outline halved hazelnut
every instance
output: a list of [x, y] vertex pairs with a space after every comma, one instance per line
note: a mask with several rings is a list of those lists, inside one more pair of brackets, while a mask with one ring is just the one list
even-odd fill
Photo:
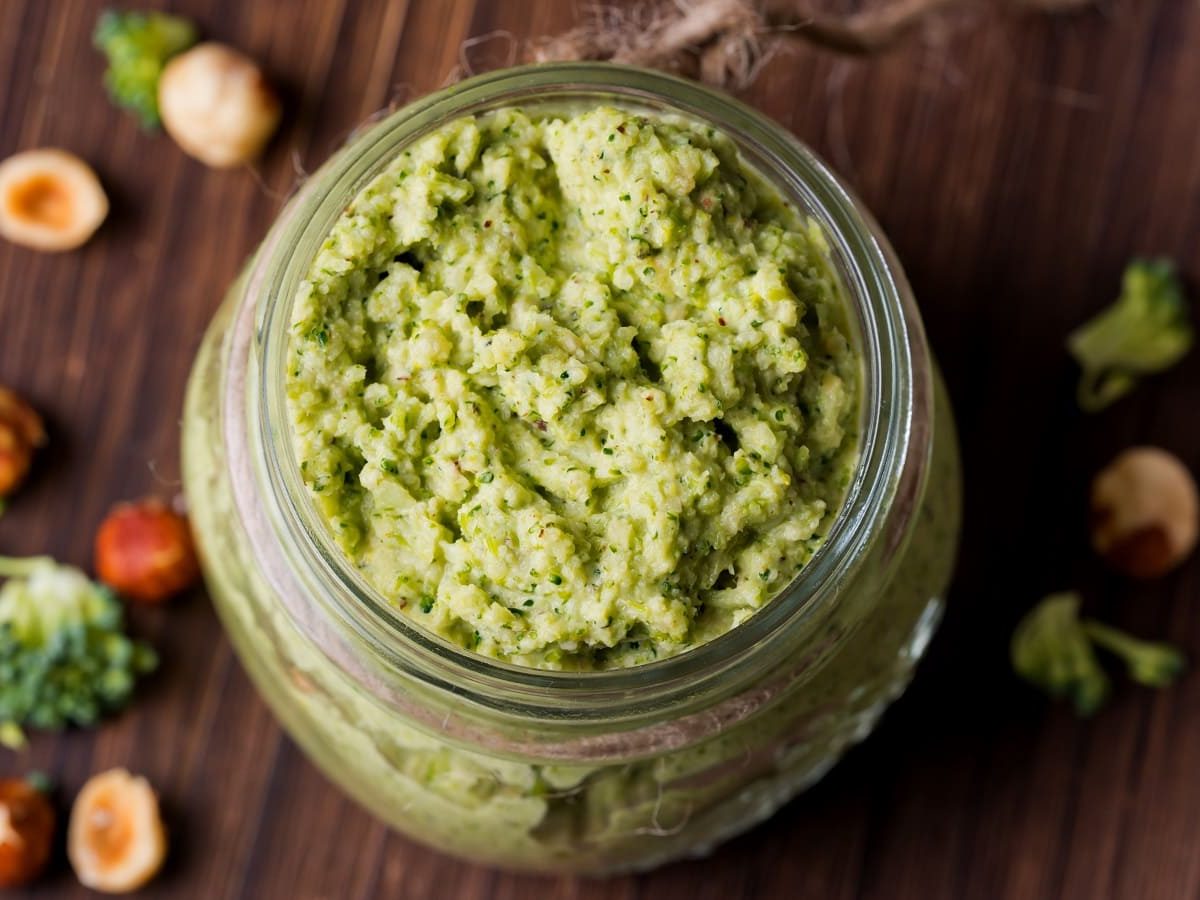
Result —
[[55, 252], [73, 249], [86, 242], [106, 218], [109, 207], [108, 199], [94, 171], [81, 159], [67, 151], [45, 148], [18, 153], [0, 163], [0, 235], [17, 244], [40, 250]]
[[149, 881], [159, 870], [166, 854], [166, 836], [156, 795], [146, 778], [134, 776], [121, 767], [93, 776], [83, 787], [72, 808], [68, 832], [68, 858], [81, 884], [95, 890], [108, 893], [123, 893], [135, 890]]
[[1186, 466], [1174, 455], [1156, 447], [1136, 447], [1125, 451], [1096, 476], [1091, 491], [1092, 543], [1097, 552], [1119, 571], [1139, 578], [1152, 578], [1166, 573], [1187, 558], [1196, 545], [1200, 524], [1200, 502], [1195, 481]]

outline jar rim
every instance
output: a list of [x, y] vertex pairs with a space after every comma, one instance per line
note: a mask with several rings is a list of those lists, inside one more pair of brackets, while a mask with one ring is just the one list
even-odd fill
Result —
[[[693, 82], [652, 71], [607, 63], [559, 63], [517, 67], [481, 75], [424, 97], [363, 130], [309, 180], [291, 203], [295, 209], [256, 260], [258, 287], [255, 342], [260, 361], [250, 392], [256, 392], [257, 431], [263, 454], [258, 473], [293, 548], [325, 589], [317, 600], [389, 667], [486, 708], [521, 716], [575, 720], [640, 715], [693, 699], [707, 687], [729, 692], [772, 670], [788, 640], [820, 617], [867, 548], [890, 507], [906, 465], [914, 403], [912, 324], [906, 319], [903, 275], [873, 222], [843, 184], [816, 155], [781, 126], [733, 98]], [[304, 487], [291, 441], [285, 389], [286, 357], [292, 304], [318, 248], [350, 200], [408, 144], [451, 119], [496, 108], [600, 98], [604, 101], [682, 115], [717, 128], [733, 141], [745, 161], [823, 228], [855, 327], [863, 362], [859, 453], [853, 478], [823, 544], [790, 583], [745, 621], [709, 641], [674, 656], [633, 667], [585, 672], [544, 670], [519, 666], [466, 650], [421, 627], [397, 611], [366, 581], [336, 544]]]

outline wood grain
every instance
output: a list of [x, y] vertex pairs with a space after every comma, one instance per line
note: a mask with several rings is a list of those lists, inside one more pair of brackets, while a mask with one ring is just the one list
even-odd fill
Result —
[[[967, 516], [961, 562], [946, 623], [913, 687], [875, 734], [819, 785], [766, 824], [707, 858], [638, 877], [599, 882], [504, 875], [441, 857], [389, 832], [337, 793], [281, 733], [249, 686], [201, 591], [162, 612], [136, 612], [134, 626], [159, 645], [165, 665], [129, 712], [95, 732], [37, 736], [26, 754], [0, 756], [0, 774], [49, 771], [69, 799], [91, 772], [121, 764], [144, 773], [162, 790], [174, 840], [167, 869], [145, 896], [216, 898], [656, 898], [1189, 898], [1200, 894], [1200, 677], [1159, 694], [1123, 687], [1099, 716], [1082, 722], [1015, 683], [1006, 664], [1007, 638], [1019, 614], [1045, 591], [1079, 585], [1097, 613], [1144, 634], [1172, 639], [1200, 657], [1200, 563], [1146, 586], [1108, 576], [1087, 551], [1082, 522], [1086, 483], [1097, 466], [1130, 442], [1161, 443], [1200, 467], [1200, 353], [1103, 416], [1082, 417], [1072, 405], [1073, 370], [1062, 349], [1063, 333], [1113, 296], [1124, 261], [1136, 252], [1174, 255], [1196, 287], [1200, 255], [1200, 5], [1194, 0], [1108, 0], [1086, 14], [957, 24], [874, 60], [851, 61], [804, 48], [775, 58], [745, 97], [829, 158], [875, 211], [904, 259], [956, 402], [967, 468]], [[0, 521], [0, 553], [44, 553], [86, 565], [94, 527], [112, 501], [142, 494], [177, 492], [179, 411], [190, 359], [223, 291], [301, 174], [314, 169], [370, 113], [441, 86], [459, 64], [463, 38], [496, 33], [467, 62], [493, 66], [504, 58], [508, 39], [558, 31], [574, 21], [574, 6], [561, 0], [290, 0], [181, 0], [170, 6], [263, 61], [288, 96], [286, 128], [254, 171], [210, 172], [106, 103], [89, 34], [101, 0], [3, 0], [0, 4], [0, 155], [43, 144], [68, 147], [93, 162], [112, 195], [114, 215], [88, 247], [66, 256], [45, 256], [0, 243], [0, 381], [25, 393], [49, 415], [54, 439], [29, 486]], [[31, 896], [85, 897], [63, 862]]]

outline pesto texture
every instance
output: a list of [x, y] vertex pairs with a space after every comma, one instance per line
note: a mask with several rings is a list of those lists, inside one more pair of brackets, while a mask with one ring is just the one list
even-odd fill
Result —
[[784, 588], [818, 548], [844, 496], [856, 462], [861, 359], [847, 329], [845, 303], [822, 231], [743, 164], [728, 139], [693, 122], [603, 107], [559, 117], [532, 118], [515, 108], [457, 121], [420, 138], [365, 188], [336, 223], [296, 297], [288, 354], [287, 388], [295, 451], [312, 498], [346, 554], [380, 593], [415, 622], [473, 651], [532, 667], [588, 670], [637, 665], [685, 651], [737, 626]]

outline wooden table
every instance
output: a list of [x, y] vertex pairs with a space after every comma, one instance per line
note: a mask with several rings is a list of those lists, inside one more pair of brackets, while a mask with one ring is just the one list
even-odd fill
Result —
[[[774, 59], [745, 97], [815, 147], [849, 179], [880, 218], [908, 268], [957, 405], [967, 469], [967, 529], [949, 615], [915, 684], [878, 730], [819, 786], [714, 856], [635, 878], [596, 882], [509, 876], [444, 858], [389, 832], [335, 791], [282, 734], [250, 687], [201, 591], [162, 611], [137, 611], [133, 625], [159, 645], [164, 664], [127, 713], [94, 732], [36, 736], [25, 755], [0, 754], [0, 773], [50, 772], [68, 800], [89, 774], [119, 764], [144, 773], [161, 789], [174, 841], [167, 868], [146, 895], [207, 898], [802, 898], [1180, 898], [1200, 895], [1200, 677], [1158, 694], [1122, 685], [1110, 705], [1089, 722], [1047, 704], [1011, 676], [1005, 647], [1017, 616], [1048, 590], [1079, 586], [1096, 612], [1140, 633], [1172, 639], [1200, 658], [1200, 563], [1155, 584], [1129, 584], [1105, 573], [1086, 547], [1083, 509], [1088, 478], [1115, 451], [1135, 441], [1163, 444], [1200, 466], [1200, 352], [1108, 413], [1086, 418], [1073, 407], [1074, 368], [1062, 350], [1065, 331], [1114, 297], [1123, 263], [1136, 252], [1174, 255], [1195, 283], [1200, 273], [1200, 7], [1196, 0], [1107, 0], [1098, 11], [1070, 17], [1027, 17], [942, 31], [875, 60], [853, 61], [806, 49]], [[210, 172], [109, 106], [99, 85], [103, 65], [88, 41], [100, 0], [0, 1], [0, 155], [45, 144], [69, 147], [93, 163], [112, 194], [113, 216], [82, 251], [50, 257], [0, 243], [0, 381], [25, 393], [49, 415], [54, 440], [31, 483], [0, 521], [0, 553], [46, 553], [87, 565], [94, 526], [114, 500], [178, 490], [179, 409], [191, 357], [226, 285], [266, 229], [300, 170], [312, 170], [372, 111], [440, 86], [457, 66], [462, 39], [501, 30], [520, 36], [556, 32], [573, 22], [572, 3], [453, 0], [297, 0], [285, 3], [191, 0], [172, 3], [214, 38], [238, 45], [265, 62], [288, 96], [287, 126], [256, 171]], [[84, 896], [62, 860], [36, 896]], [[494, 62], [506, 51], [500, 38], [475, 53]]]

